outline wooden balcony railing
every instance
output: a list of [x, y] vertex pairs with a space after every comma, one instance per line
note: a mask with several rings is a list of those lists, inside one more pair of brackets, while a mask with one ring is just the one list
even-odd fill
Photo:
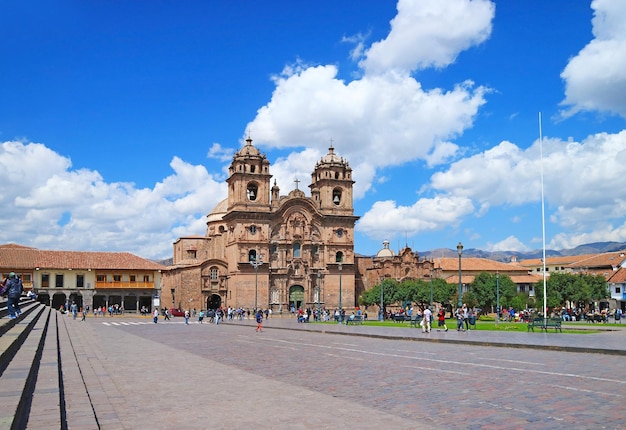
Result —
[[134, 282], [122, 281], [118, 282], [110, 281], [96, 281], [95, 289], [154, 289], [154, 282]]

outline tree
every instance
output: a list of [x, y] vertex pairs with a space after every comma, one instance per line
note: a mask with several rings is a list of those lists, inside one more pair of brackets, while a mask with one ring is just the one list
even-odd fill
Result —
[[384, 307], [396, 303], [395, 293], [399, 284], [395, 279], [385, 278], [382, 282], [376, 285], [372, 288], [363, 292], [358, 302], [365, 306], [376, 305], [380, 305], [381, 299], [381, 287], [383, 294], [383, 303]]
[[464, 296], [464, 300], [470, 301], [472, 298], [475, 302], [475, 305], [480, 307], [484, 310], [491, 309], [495, 309], [497, 302], [497, 294], [499, 290], [500, 304], [501, 307], [505, 307], [512, 306], [512, 302], [517, 293], [517, 286], [508, 275], [501, 275], [485, 272], [481, 272], [473, 281], [470, 285], [470, 292]]
[[[547, 279], [546, 285], [547, 295], [547, 307], [552, 308], [570, 305], [576, 307], [586, 307], [590, 302], [605, 299], [609, 297], [609, 290], [604, 276], [600, 275], [561, 273], [553, 273]], [[535, 287], [535, 296], [541, 304], [543, 301], [543, 281], [539, 281]]]

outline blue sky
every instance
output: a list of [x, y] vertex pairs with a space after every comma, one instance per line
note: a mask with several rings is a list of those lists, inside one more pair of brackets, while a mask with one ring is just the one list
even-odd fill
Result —
[[147, 258], [169, 257], [176, 237], [205, 233], [205, 217], [226, 194], [225, 180], [228, 164], [248, 133], [272, 163], [271, 171], [284, 195], [294, 188], [295, 177], [308, 185], [314, 164], [327, 152], [331, 138], [336, 152], [351, 163], [355, 183], [356, 252], [373, 255], [387, 239], [394, 250], [407, 243], [416, 251], [455, 247], [460, 240], [469, 249], [525, 251], [541, 248], [541, 170], [538, 115], [541, 111], [547, 247], [561, 250], [593, 241], [626, 241], [626, 188], [622, 183], [626, 167], [626, 2], [619, 0], [572, 1], [444, 0], [273, 2], [233, 1], [8, 1], [1, 2], [0, 75], [0, 243], [13, 242], [45, 249], [128, 251]]

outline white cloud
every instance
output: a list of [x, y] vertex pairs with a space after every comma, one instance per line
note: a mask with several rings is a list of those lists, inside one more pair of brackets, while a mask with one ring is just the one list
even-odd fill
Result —
[[421, 233], [436, 231], [458, 224], [462, 218], [472, 213], [475, 209], [470, 199], [464, 197], [447, 195], [421, 199], [411, 206], [397, 206], [394, 201], [378, 201], [372, 207], [357, 223], [356, 230], [370, 238], [382, 240], [386, 238], [393, 237], [403, 234], [414, 235]]
[[527, 252], [532, 250], [525, 245], [518, 239], [514, 236], [510, 236], [505, 239], [497, 243], [493, 244], [488, 243], [486, 250], [491, 252], [502, 251], [506, 251]]
[[[620, 186], [626, 162], [626, 130], [616, 134], [600, 133], [588, 137], [581, 143], [556, 139], [544, 139], [544, 188], [546, 203], [551, 221], [560, 225], [566, 231], [554, 238], [553, 246], [579, 245], [590, 239], [604, 241], [626, 239], [623, 226], [616, 228], [611, 227], [612, 222], [622, 222], [626, 208], [626, 188]], [[492, 208], [500, 206], [519, 206], [529, 203], [539, 203], [541, 198], [541, 171], [539, 142], [524, 151], [513, 143], [504, 141], [495, 147], [480, 153], [453, 163], [447, 171], [435, 173], [431, 179], [431, 188], [448, 196], [466, 197], [481, 209], [474, 215], [481, 216]]]
[[208, 152], [206, 157], [217, 159], [222, 162], [226, 162], [231, 160], [233, 156], [235, 151], [231, 148], [226, 148], [222, 147], [219, 143], [214, 142]]
[[568, 107], [560, 113], [564, 117], [569, 117], [581, 111], [597, 111], [613, 113], [626, 117], [626, 56], [626, 3], [622, 0], [594, 0], [591, 5], [594, 10], [594, 17], [592, 21], [594, 39], [569, 61], [561, 75], [566, 85], [565, 98], [561, 104]]
[[45, 249], [98, 249], [110, 251], [128, 251], [147, 258], [158, 258], [171, 255], [171, 245], [181, 230], [185, 234], [204, 234], [206, 212], [226, 196], [225, 184], [214, 180], [203, 166], [193, 166], [174, 156], [170, 164], [174, 173], [151, 188], [138, 189], [131, 183], [107, 183], [97, 172], [84, 169], [71, 171], [71, 161], [39, 143], [5, 142], [0, 145], [0, 179], [3, 186], [0, 197], [3, 213], [0, 223], [0, 243], [13, 242]]
[[490, 35], [492, 22], [495, 12], [495, 6], [491, 1], [482, 0], [399, 0], [397, 5], [398, 13], [391, 23], [391, 31], [384, 40], [374, 43], [366, 53], [366, 57], [360, 64], [367, 74], [385, 74], [391, 71], [400, 71], [404, 73], [433, 66], [441, 68], [453, 63], [461, 52], [486, 40]]

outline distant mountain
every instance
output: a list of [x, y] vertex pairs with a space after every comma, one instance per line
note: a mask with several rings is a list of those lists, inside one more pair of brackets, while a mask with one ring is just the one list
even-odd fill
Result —
[[164, 266], [171, 266], [173, 263], [173, 258], [167, 258], [169, 259], [157, 260], [152, 260], [155, 262]]
[[[567, 256], [589, 254], [596, 254], [626, 250], [626, 242], [596, 242], [577, 246], [578, 247], [572, 249], [556, 250], [546, 249], [546, 257]], [[541, 249], [527, 252], [505, 251], [498, 251], [492, 252], [475, 249], [469, 249], [463, 249], [463, 256], [468, 257], [484, 258], [502, 262], [509, 262], [514, 255], [519, 260], [542, 258], [543, 254]], [[429, 258], [458, 257], [458, 253], [456, 249], [441, 248], [429, 251], [419, 252], [420, 256]]]

